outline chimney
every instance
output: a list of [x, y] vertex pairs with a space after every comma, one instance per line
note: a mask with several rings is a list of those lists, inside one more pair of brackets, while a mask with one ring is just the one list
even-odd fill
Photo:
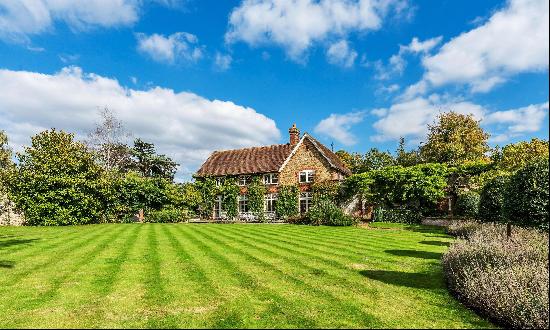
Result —
[[297, 145], [300, 139], [300, 132], [298, 128], [297, 130], [296, 124], [292, 124], [294, 125], [289, 129], [290, 143], [290, 145], [293, 146]]

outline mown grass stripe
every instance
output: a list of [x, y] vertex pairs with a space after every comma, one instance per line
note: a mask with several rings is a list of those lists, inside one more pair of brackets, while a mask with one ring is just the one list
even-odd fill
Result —
[[[277, 265], [264, 261], [263, 258], [259, 258], [250, 253], [251, 249], [238, 249], [226, 243], [228, 241], [235, 242], [235, 237], [226, 238], [226, 242], [220, 240], [212, 236], [202, 232], [208, 238], [236, 252], [238, 256], [243, 256], [251, 261], [262, 265], [267, 272], [277, 273], [283, 278], [307, 291], [312, 292], [319, 298], [324, 300], [330, 306], [338, 306], [339, 310], [345, 313], [352, 313], [353, 317], [360, 317], [357, 321], [366, 322], [371, 325], [376, 322], [375, 318], [370, 314], [360, 308], [353, 303], [340, 299], [329, 292], [318, 288], [305, 282], [305, 281], [282, 270]], [[259, 248], [259, 247], [242, 240], [236, 239], [236, 241], [241, 243], [243, 245], [247, 245], [253, 248], [253, 249], [267, 251], [267, 254], [273, 254], [277, 258], [285, 257], [274, 252], [264, 248]], [[299, 261], [295, 260], [295, 265], [299, 267], [302, 266], [307, 267]], [[217, 232], [224, 236], [228, 237], [221, 232]], [[194, 228], [199, 231], [201, 231], [201, 229]]]
[[21, 270], [18, 272], [11, 273], [7, 279], [10, 280], [1, 284], [0, 293], [4, 293], [9, 290], [11, 290], [10, 287], [19, 282], [25, 277], [30, 275], [37, 270], [43, 270], [46, 268], [54, 267], [59, 263], [65, 260], [66, 256], [70, 251], [82, 248], [93, 242], [96, 238], [109, 231], [110, 227], [106, 226], [98, 230], [94, 230], [92, 234], [85, 235], [86, 238], [82, 240], [77, 240], [78, 236], [74, 237], [76, 238], [70, 241], [76, 241], [75, 244], [63, 245], [63, 249], [58, 249], [41, 251], [40, 256], [47, 254], [48, 255], [52, 255], [45, 261], [28, 268], [14, 267]]
[[[285, 249], [275, 245], [270, 242], [247, 235], [241, 234], [245, 231], [242, 231], [237, 234], [251, 239], [245, 241], [239, 240], [237, 241], [256, 249], [261, 250], [265, 253], [273, 255], [276, 258], [281, 258], [294, 265], [299, 269], [308, 269], [312, 275], [319, 271], [319, 267], [312, 266], [301, 261], [302, 259], [297, 257], [296, 254], [302, 255], [309, 263], [312, 258], [312, 254], [305, 254], [299, 251], [289, 249]], [[361, 282], [352, 282], [346, 277], [346, 273], [349, 277], [349, 266], [350, 265], [334, 261], [340, 266], [330, 265], [331, 269], [335, 271], [339, 274], [343, 273], [344, 276], [332, 275], [327, 272], [323, 272], [323, 277], [328, 281], [331, 286], [345, 288], [352, 291], [357, 294], [376, 294], [376, 292], [369, 288], [361, 285]], [[223, 234], [230, 239], [236, 239], [235, 232], [230, 232], [234, 234], [234, 235], [227, 235], [227, 231]], [[287, 255], [276, 252], [272, 250], [273, 248], [284, 251]], [[250, 241], [264, 245], [270, 248], [261, 247], [256, 244], [249, 243]], [[327, 263], [323, 259], [323, 263]]]
[[85, 266], [100, 255], [101, 251], [107, 248], [107, 246], [113, 242], [113, 238], [117, 237], [121, 233], [127, 230], [128, 227], [117, 227], [117, 229], [111, 232], [100, 241], [95, 246], [90, 252], [85, 249], [77, 249], [66, 255], [63, 257], [71, 262], [68, 268], [64, 268], [62, 273], [55, 273], [55, 277], [46, 279], [47, 282], [51, 283], [51, 287], [46, 291], [38, 295], [37, 297], [26, 303], [29, 309], [33, 309], [54, 299], [57, 295], [63, 284], [81, 268]]
[[177, 327], [177, 322], [173, 315], [168, 314], [164, 312], [164, 308], [169, 304], [173, 297], [169, 291], [165, 288], [165, 281], [161, 274], [161, 264], [159, 252], [159, 245], [157, 235], [157, 230], [158, 226], [155, 224], [146, 224], [147, 228], [147, 247], [144, 251], [144, 259], [146, 263], [146, 273], [143, 282], [146, 291], [144, 297], [146, 303], [153, 312], [152, 316], [147, 318], [146, 324], [148, 328], [158, 327], [165, 328], [173, 328]]
[[[215, 248], [219, 249], [220, 245], [212, 244], [220, 241], [205, 233], [199, 230], [195, 226], [193, 232], [202, 236], [205, 240], [198, 238], [192, 234], [195, 238], [196, 242], [209, 252], [210, 256], [215, 259], [226, 269], [230, 269], [236, 275], [241, 287], [257, 296], [259, 296], [260, 300], [267, 301], [273, 300], [277, 304], [270, 304], [271, 307], [284, 306], [293, 306], [292, 302], [279, 295], [260, 283], [259, 278], [247, 273], [239, 264], [231, 260], [218, 252], [214, 251]], [[305, 317], [291, 308], [286, 310], [284, 317], [291, 325], [295, 320], [304, 327], [315, 327], [315, 321]], [[220, 327], [225, 326], [223, 322], [213, 324], [213, 327]], [[237, 257], [242, 254], [237, 252]], [[184, 229], [192, 229], [189, 226]], [[247, 326], [244, 324], [238, 324], [242, 326]], [[224, 249], [225, 253], [228, 250]]]

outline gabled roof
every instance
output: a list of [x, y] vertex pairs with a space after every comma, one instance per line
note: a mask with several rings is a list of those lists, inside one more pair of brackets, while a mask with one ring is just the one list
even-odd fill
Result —
[[276, 145], [238, 149], [234, 150], [216, 151], [210, 156], [202, 166], [197, 173], [198, 176], [221, 176], [228, 175], [251, 174], [277, 172], [281, 166], [290, 154], [293, 148], [290, 144], [280, 144]]
[[320, 153], [327, 161], [331, 167], [347, 175], [351, 174], [350, 170], [343, 164], [339, 157], [318, 141], [306, 133], [305, 133], [296, 146], [285, 144], [220, 151], [215, 151], [205, 162], [197, 172], [197, 176], [218, 176], [248, 174], [254, 174], [276, 172], [280, 172], [284, 167], [293, 154], [297, 151], [299, 147], [306, 139], [311, 142]]

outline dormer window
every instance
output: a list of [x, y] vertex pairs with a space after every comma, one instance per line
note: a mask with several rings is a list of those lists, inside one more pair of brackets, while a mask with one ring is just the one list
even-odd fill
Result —
[[251, 177], [247, 175], [240, 175], [238, 179], [238, 185], [241, 186], [247, 186], [250, 182], [251, 184]]
[[299, 173], [299, 183], [311, 183], [314, 181], [315, 171], [313, 170], [304, 170]]
[[272, 173], [270, 174], [265, 174], [264, 177], [264, 184], [269, 185], [273, 185], [278, 184], [278, 174], [276, 173]]

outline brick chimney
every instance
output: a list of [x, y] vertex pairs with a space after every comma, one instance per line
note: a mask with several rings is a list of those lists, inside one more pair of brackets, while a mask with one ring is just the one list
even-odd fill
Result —
[[290, 143], [290, 145], [294, 146], [297, 145], [300, 139], [300, 132], [298, 128], [297, 129], [296, 124], [292, 124], [294, 125], [289, 129]]

